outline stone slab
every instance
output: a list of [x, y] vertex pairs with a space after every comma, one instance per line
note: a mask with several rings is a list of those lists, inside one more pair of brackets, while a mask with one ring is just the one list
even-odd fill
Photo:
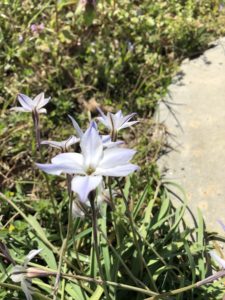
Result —
[[157, 116], [165, 125], [170, 134], [168, 141], [173, 149], [159, 160], [160, 169], [164, 172], [166, 178], [181, 185], [187, 193], [188, 203], [196, 216], [198, 207], [200, 208], [205, 218], [208, 229], [214, 231], [221, 231], [221, 228], [217, 221], [219, 219], [225, 223], [225, 38], [221, 38], [213, 44], [216, 46], [208, 50], [203, 55], [196, 59], [192, 60], [187, 60], [182, 63], [180, 71], [174, 79], [173, 83], [170, 87], [168, 95], [164, 101], [160, 103]]

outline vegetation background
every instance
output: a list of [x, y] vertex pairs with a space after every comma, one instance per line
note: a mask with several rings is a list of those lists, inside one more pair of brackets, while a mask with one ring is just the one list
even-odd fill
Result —
[[[21, 259], [33, 248], [42, 247], [47, 254], [39, 263], [55, 269], [60, 246], [56, 222], [43, 175], [32, 167], [35, 160], [34, 151], [35, 146], [32, 136], [32, 118], [26, 114], [16, 114], [9, 111], [12, 106], [16, 106], [17, 93], [23, 93], [32, 97], [43, 91], [52, 98], [47, 115], [42, 117], [41, 130], [42, 139], [62, 140], [74, 133], [67, 115], [72, 115], [84, 128], [91, 116], [96, 117], [96, 107], [101, 106], [104, 111], [113, 111], [121, 109], [125, 112], [137, 111], [140, 124], [135, 129], [123, 136], [129, 146], [136, 147], [138, 151], [136, 160], [143, 170], [125, 181], [124, 193], [131, 199], [136, 227], [140, 229], [140, 247], [152, 277], [149, 284], [149, 274], [137, 267], [137, 250], [133, 244], [132, 235], [127, 229], [130, 225], [124, 215], [126, 208], [121, 199], [118, 199], [118, 207], [114, 213], [105, 208], [106, 218], [102, 225], [111, 242], [101, 241], [102, 261], [106, 267], [107, 279], [117, 282], [131, 284], [132, 280], [125, 267], [118, 264], [115, 268], [112, 267], [118, 257], [112, 249], [110, 243], [114, 245], [118, 254], [134, 275], [154, 290], [161, 292], [177, 289], [202, 279], [211, 272], [211, 267], [206, 258], [206, 253], [210, 247], [209, 240], [215, 238], [205, 231], [204, 223], [199, 212], [196, 228], [188, 228], [183, 217], [185, 209], [185, 197], [179, 209], [175, 209], [171, 203], [169, 183], [164, 182], [157, 170], [156, 161], [166, 148], [166, 130], [161, 124], [155, 124], [152, 118], [158, 103], [165, 95], [173, 77], [179, 69], [179, 63], [185, 58], [193, 59], [201, 54], [215, 38], [224, 34], [225, 10], [223, 1], [215, 0], [164, 0], [118, 1], [113, 0], [91, 1], [35, 1], [31, 0], [13, 1], [1, 0], [0, 7], [0, 153], [0, 185], [2, 194], [13, 201], [17, 208], [10, 206], [2, 197], [0, 204], [0, 237], [7, 245], [13, 257]], [[77, 268], [82, 269], [82, 274], [95, 276], [97, 272], [90, 254], [92, 240], [90, 220], [76, 220], [68, 254]], [[61, 286], [61, 295], [65, 293], [65, 299], [101, 299], [103, 291], [95, 284], [91, 284], [83, 294], [79, 285], [69, 282]], [[178, 294], [175, 299], [221, 299], [224, 289], [220, 282], [212, 285]], [[53, 193], [58, 205], [58, 210], [64, 231], [67, 223], [67, 199], [64, 180], [52, 177], [49, 182], [54, 186]], [[125, 290], [113, 289], [111, 299], [122, 299], [129, 297], [133, 299], [145, 299], [142, 294]], [[1, 288], [0, 299], [23, 299], [23, 294], [13, 289], [9, 293], [7, 288]], [[1, 277], [0, 282], [7, 282], [11, 266], [3, 259], [0, 262]], [[38, 281], [36, 286], [49, 296], [54, 280], [50, 279], [44, 282]], [[112, 231], [112, 222], [113, 214], [120, 232], [122, 245], [116, 244]], [[44, 149], [45, 161], [56, 152]], [[49, 240], [52, 246], [46, 246], [40, 237], [40, 231], [43, 238]], [[21, 216], [18, 208], [24, 212], [27, 219]], [[65, 264], [65, 269], [72, 272], [71, 267]], [[74, 249], [78, 251], [79, 260], [75, 256]]]

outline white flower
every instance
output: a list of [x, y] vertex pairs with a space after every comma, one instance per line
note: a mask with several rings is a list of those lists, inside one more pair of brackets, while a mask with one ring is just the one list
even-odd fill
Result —
[[75, 175], [72, 180], [71, 185], [72, 190], [77, 193], [82, 203], [86, 201], [90, 192], [98, 187], [101, 182], [102, 184], [103, 176], [122, 177], [126, 176], [139, 168], [137, 165], [134, 165], [129, 162], [132, 158], [136, 151], [129, 149], [115, 147], [104, 149], [102, 139], [97, 131], [93, 122], [83, 135], [80, 143], [81, 153], [65, 153], [59, 154], [52, 159], [50, 164], [36, 164], [39, 168], [49, 174], [59, 175], [62, 173], [74, 174]]
[[40, 93], [40, 94], [36, 96], [33, 100], [29, 97], [23, 94], [19, 94], [18, 97], [18, 99], [22, 107], [15, 107], [11, 108], [11, 110], [23, 112], [32, 112], [41, 113], [45, 113], [47, 112], [45, 108], [42, 108], [49, 102], [50, 98], [44, 98], [44, 93]]
[[[120, 145], [124, 143], [123, 141], [119, 141], [113, 142], [110, 135], [101, 135], [102, 140], [103, 144], [103, 147], [108, 148], [114, 147], [118, 145]], [[69, 115], [69, 117], [71, 120], [74, 127], [79, 138], [81, 138], [83, 135], [84, 134], [82, 130], [78, 124], [73, 117]], [[97, 132], [97, 124], [94, 122], [92, 122], [93, 126], [96, 130]]]
[[25, 258], [23, 265], [18, 265], [14, 266], [12, 270], [12, 274], [10, 277], [12, 280], [13, 281], [18, 283], [19, 282], [21, 283], [21, 287], [26, 296], [26, 299], [28, 300], [32, 300], [31, 279], [28, 278], [27, 273], [28, 275], [27, 270], [28, 270], [27, 266], [30, 260], [31, 260], [38, 254], [39, 254], [42, 249], [37, 249], [39, 250], [31, 250], [27, 256]]
[[212, 251], [209, 253], [212, 258], [224, 269], [225, 269], [225, 260], [223, 259], [219, 256], [213, 251]]
[[67, 152], [70, 146], [74, 144], [79, 142], [81, 140], [75, 136], [71, 136], [66, 140], [58, 142], [60, 141], [42, 141], [41, 144], [45, 144], [50, 146], [53, 147], [60, 149], [64, 152]]
[[98, 120], [111, 132], [117, 132], [122, 129], [129, 127], [137, 123], [139, 121], [130, 121], [130, 119], [134, 117], [136, 114], [137, 113], [133, 113], [126, 116], [123, 116], [122, 112], [121, 110], [114, 114], [110, 112], [107, 113], [107, 115], [104, 114], [101, 109], [97, 108], [97, 109], [101, 115], [101, 117], [97, 117]]
[[84, 218], [85, 214], [84, 212], [78, 205], [75, 201], [73, 201], [72, 206], [72, 216], [75, 218]]

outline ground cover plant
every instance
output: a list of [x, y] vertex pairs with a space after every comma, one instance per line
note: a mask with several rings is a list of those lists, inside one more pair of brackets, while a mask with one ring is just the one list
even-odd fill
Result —
[[[207, 233], [200, 211], [193, 228], [187, 225], [184, 214], [186, 210], [185, 194], [176, 207], [171, 201], [171, 183], [165, 181], [158, 172], [155, 163], [162, 150], [163, 139], [155, 138], [155, 128], [165, 130], [150, 119], [156, 108], [158, 102], [164, 95], [180, 60], [186, 57], [196, 57], [207, 45], [211, 38], [221, 31], [218, 26], [223, 18], [223, 3], [216, 1], [158, 1], [145, 1], [79, 1], [10, 1], [1, 1], [0, 53], [1, 57], [1, 106], [0, 223], [0, 299], [112, 299], [221, 299], [224, 289], [222, 281], [211, 282], [223, 275], [223, 271], [209, 277], [217, 268], [215, 260], [224, 267], [224, 263], [215, 252], [210, 259], [209, 251], [214, 247], [222, 254], [215, 234]], [[133, 163], [129, 162], [134, 155]]]

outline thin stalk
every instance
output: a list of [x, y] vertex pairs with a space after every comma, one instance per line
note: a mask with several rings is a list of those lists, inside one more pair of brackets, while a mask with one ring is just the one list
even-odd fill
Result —
[[[123, 198], [127, 213], [131, 228], [134, 240], [134, 243], [137, 249], [140, 262], [142, 266], [144, 265], [147, 272], [152, 285], [157, 293], [158, 291], [157, 287], [153, 279], [153, 277], [149, 269], [141, 251], [138, 239], [137, 239], [135, 227], [132, 214], [131, 214], [127, 200], [123, 192], [123, 190], [120, 184], [119, 180], [116, 180]], [[141, 271], [142, 273], [142, 270]]]
[[[71, 274], [61, 273], [61, 276], [65, 279], [69, 280], [76, 283], [76, 285], [78, 281], [83, 281], [91, 283], [95, 283], [99, 285], [101, 285], [108, 284], [108, 285], [122, 289], [131, 290], [133, 291], [142, 293], [149, 296], [156, 296], [160, 295], [152, 291], [143, 289], [132, 285], [128, 285], [111, 281], [104, 281], [104, 280], [91, 277], [73, 274]], [[35, 273], [33, 277], [32, 278], [38, 277], [42, 277], [57, 276], [57, 272], [54, 271], [48, 268], [46, 268], [42, 266], [40, 266], [39, 271], [40, 276], [37, 276], [38, 272], [37, 273], [38, 269], [36, 267], [35, 269]], [[26, 274], [26, 272], [16, 272], [18, 273], [13, 273], [16, 274]], [[31, 277], [32, 271], [30, 269], [29, 273]], [[37, 264], [31, 263], [28, 264], [35, 265]]]
[[32, 116], [34, 124], [34, 128], [36, 140], [36, 147], [37, 151], [40, 151], [41, 140], [40, 135], [40, 131], [39, 116], [38, 112], [35, 109], [32, 113]]
[[68, 175], [67, 180], [67, 185], [69, 197], [68, 219], [68, 220], [66, 237], [63, 241], [60, 253], [57, 274], [55, 282], [55, 284], [54, 296], [53, 300], [56, 300], [59, 286], [61, 271], [61, 269], [66, 250], [68, 250], [67, 248], [71, 233], [72, 221], [72, 205], [73, 201], [71, 189], [70, 187], [71, 183], [71, 179]]
[[122, 289], [130, 290], [152, 296], [154, 295], [158, 295], [158, 294], [152, 291], [143, 289], [135, 286], [118, 283], [110, 281], [103, 281], [103, 280], [90, 277], [82, 276], [78, 275], [62, 274], [63, 277], [69, 280], [71, 279], [69, 278], [74, 278], [78, 280], [82, 280], [87, 282], [91, 282], [102, 285], [105, 283], [111, 286], [116, 287]]
[[[66, 280], [67, 279], [63, 278], [62, 283], [61, 294], [62, 292], [61, 296], [61, 300], [64, 300], [65, 298], [65, 292]], [[64, 274], [66, 271], [66, 264], [64, 267]]]
[[[35, 152], [36, 154], [35, 156], [37, 157], [37, 152], [39, 152], [41, 160], [42, 161], [43, 161], [43, 157], [41, 149], [41, 145], [40, 126], [39, 115], [37, 111], [35, 109], [32, 113], [33, 123], [34, 123], [34, 127], [36, 142]], [[57, 206], [55, 202], [56, 202], [53, 195], [47, 174], [43, 173], [46, 182], [50, 197], [50, 199], [54, 212], [55, 216], [59, 229], [60, 237], [63, 242], [63, 240], [62, 229], [61, 224], [57, 211]]]
[[[112, 212], [112, 220], [114, 225], [114, 229], [116, 236], [117, 247], [120, 249], [121, 245], [120, 233], [118, 228], [117, 227], [116, 219], [114, 211], [115, 211], [113, 199], [112, 190], [112, 182], [111, 177], [108, 177], [108, 183], [110, 198], [113, 209]], [[119, 259], [117, 258], [115, 262], [115, 271], [114, 280], [117, 280], [118, 275], [118, 271], [120, 263]]]
[[154, 300], [166, 298], [170, 296], [176, 295], [184, 292], [194, 288], [198, 287], [196, 282], [195, 284], [194, 284], [181, 288], [168, 292], [153, 296], [149, 298], [143, 299], [146, 300]]
[[94, 245], [95, 253], [99, 270], [99, 272], [103, 285], [104, 292], [107, 299], [111, 299], [110, 298], [108, 291], [107, 286], [105, 283], [104, 275], [103, 270], [101, 264], [100, 255], [98, 245], [98, 229], [96, 212], [94, 200], [95, 200], [95, 192], [92, 191], [90, 194], [90, 202], [92, 213], [92, 225], [93, 229]]

